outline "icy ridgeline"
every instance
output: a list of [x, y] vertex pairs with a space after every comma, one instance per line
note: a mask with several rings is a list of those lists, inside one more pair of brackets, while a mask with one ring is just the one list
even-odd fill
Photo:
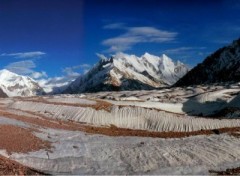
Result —
[[44, 90], [38, 85], [38, 83], [31, 78], [27, 76], [22, 76], [11, 72], [5, 69], [1, 70], [0, 71], [0, 88], [2, 93], [0, 93], [1, 94], [0, 97], [4, 97], [23, 96], [29, 96], [40, 95], [44, 94]]
[[65, 93], [97, 92], [100, 91], [125, 90], [144, 90], [155, 89], [160, 87], [172, 85], [189, 71], [188, 67], [179, 61], [175, 63], [168, 56], [164, 55], [161, 57], [156, 56], [145, 53], [143, 56], [139, 57], [122, 53], [118, 53], [110, 58], [106, 58], [105, 56], [99, 54], [100, 60], [89, 72], [82, 76], [81, 76], [72, 83], [69, 86], [64, 92]]

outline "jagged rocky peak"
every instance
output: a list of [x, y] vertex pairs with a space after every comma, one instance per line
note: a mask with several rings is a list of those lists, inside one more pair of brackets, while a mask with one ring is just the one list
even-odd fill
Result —
[[201, 84], [205, 84], [223, 82], [239, 82], [240, 80], [240, 39], [233, 41], [230, 45], [219, 49], [215, 52], [207, 57], [203, 62], [199, 64], [190, 71], [175, 84], [175, 86], [185, 86]]
[[84, 75], [82, 75], [69, 85], [69, 87], [63, 93], [70, 93], [93, 92], [101, 91], [124, 90], [131, 90], [154, 89], [174, 84], [181, 77], [188, 72], [189, 68], [184, 64], [179, 61], [175, 63], [172, 59], [165, 55], [160, 56], [162, 57], [152, 55], [148, 53], [146, 53], [140, 57], [119, 52], [112, 56], [108, 58], [104, 55], [98, 54], [100, 61], [88, 72]]

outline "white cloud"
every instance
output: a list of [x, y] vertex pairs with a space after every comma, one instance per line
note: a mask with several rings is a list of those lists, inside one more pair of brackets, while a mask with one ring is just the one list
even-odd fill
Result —
[[[207, 56], [208, 52], [206, 47], [177, 47], [179, 48], [174, 48], [161, 51], [161, 53], [167, 54], [168, 55], [173, 58], [181, 61], [185, 63], [191, 61], [191, 62], [195, 62], [195, 58], [203, 58]], [[188, 67], [193, 67], [195, 63], [192, 65]]]
[[[42, 78], [37, 80], [40, 86], [44, 88], [45, 92], [49, 93], [50, 92], [58, 90], [61, 90], [74, 80], [81, 75], [80, 72], [81, 72], [85, 73], [90, 69], [91, 65], [87, 64], [83, 64], [74, 66], [70, 67], [67, 67], [62, 70], [62, 71], [64, 74], [64, 75], [56, 77], [50, 77], [52, 78], [46, 77], [47, 78], [40, 77]], [[77, 72], [78, 70], [79, 72]]]
[[67, 67], [63, 69], [63, 72], [67, 74], [69, 76], [79, 76], [80, 74], [80, 73], [76, 71], [79, 71], [85, 73], [91, 68], [91, 65], [87, 64], [82, 64], [80, 65], [73, 66], [71, 67]]
[[172, 32], [156, 29], [158, 28], [150, 27], [131, 27], [133, 28], [129, 28], [129, 32], [128, 32], [129, 34], [127, 35], [141, 36], [154, 37], [149, 39], [153, 39], [155, 37], [159, 38], [168, 39], [170, 40], [175, 39], [175, 38], [177, 34], [176, 32]]
[[27, 52], [11, 53], [4, 53], [0, 55], [1, 56], [5, 56], [17, 58], [29, 59], [30, 58], [38, 58], [46, 54], [45, 52], [39, 51], [35, 51], [31, 52]]
[[7, 69], [12, 72], [22, 75], [26, 75], [36, 80], [43, 89], [48, 93], [56, 89], [60, 90], [62, 87], [66, 86], [71, 82], [81, 75], [80, 73], [86, 73], [91, 67], [91, 65], [87, 64], [83, 64], [70, 67], [67, 67], [62, 70], [63, 74], [62, 76], [54, 77], [49, 77], [45, 71], [35, 71], [36, 65], [33, 60], [22, 60], [24, 61], [15, 62], [8, 64], [10, 65], [5, 66], [5, 69]]
[[53, 91], [59, 90], [63, 90], [63, 88], [70, 84], [73, 81], [78, 77], [80, 76], [80, 74], [76, 75], [66, 75], [68, 74], [56, 77], [44, 78], [43, 78], [36, 80], [41, 87], [43, 88], [46, 93], [49, 93]]
[[22, 60], [24, 61], [15, 62], [8, 64], [10, 65], [5, 66], [5, 70], [6, 69], [17, 74], [30, 76], [32, 78], [37, 79], [45, 77], [45, 78], [48, 77], [47, 73], [44, 71], [38, 72], [34, 70], [36, 67], [36, 63], [35, 65], [34, 61], [30, 60]]
[[171, 54], [177, 54], [188, 53], [197, 52], [197, 51], [206, 49], [206, 47], [178, 47], [180, 48], [175, 48], [162, 51], [164, 52], [162, 53]]
[[75, 80], [75, 78], [71, 78], [67, 76], [61, 76], [59, 77], [54, 77], [45, 79], [41, 79], [37, 80], [38, 84], [43, 88], [46, 93], [50, 93], [51, 92], [55, 89], [57, 88], [61, 89], [61, 88], [66, 86], [71, 82], [74, 80]]
[[95, 54], [97, 55], [99, 59], [105, 60], [109, 59], [107, 57], [102, 54], [98, 53]]
[[103, 41], [102, 44], [109, 47], [108, 52], [118, 52], [127, 50], [131, 49], [134, 44], [139, 43], [141, 42], [141, 38], [133, 36], [121, 36], [119, 37], [111, 38]]
[[8, 70], [18, 74], [29, 74], [33, 73], [33, 72], [32, 68], [33, 70], [36, 66], [36, 64], [31, 60], [26, 60], [22, 61], [16, 62], [11, 63], [5, 67], [5, 69], [9, 69]]
[[[125, 27], [125, 32], [122, 34], [116, 37], [110, 38], [103, 41], [102, 44], [108, 47], [109, 47], [107, 51], [108, 52], [119, 52], [131, 49], [132, 47], [133, 46], [139, 43], [155, 43], [170, 42], [175, 40], [178, 33], [176, 32], [172, 32], [158, 29], [153, 27], [144, 26], [142, 27]], [[115, 29], [117, 28], [110, 28], [114, 26], [113, 24], [110, 24], [110, 27], [106, 28], [106, 26], [105, 25], [105, 29]]]
[[81, 74], [79, 73], [75, 71], [73, 71], [75, 70], [69, 67], [66, 68], [62, 71], [64, 72], [69, 76], [78, 76]]
[[35, 79], [38, 79], [43, 77], [47, 78], [48, 76], [46, 72], [44, 71], [40, 72], [34, 72], [29, 76]]

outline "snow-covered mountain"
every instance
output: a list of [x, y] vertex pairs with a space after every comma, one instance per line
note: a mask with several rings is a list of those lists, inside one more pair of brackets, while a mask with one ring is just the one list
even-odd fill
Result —
[[175, 63], [168, 56], [164, 55], [160, 57], [152, 55], [145, 53], [143, 56], [139, 57], [122, 53], [118, 53], [110, 58], [106, 58], [106, 57], [102, 55], [97, 55], [100, 57], [100, 61], [89, 71], [84, 75], [83, 75], [78, 78], [68, 86], [64, 93], [70, 93], [93, 92], [103, 91], [122, 90], [130, 90], [153, 89], [161, 87], [168, 86], [174, 84], [177, 80], [183, 76], [188, 72], [189, 68], [185, 65], [179, 61]]
[[44, 92], [42, 88], [38, 85], [38, 83], [31, 78], [27, 76], [22, 76], [11, 72], [5, 69], [1, 70], [0, 71], [0, 90], [1, 88], [0, 94], [4, 93], [1, 97], [5, 97], [7, 95], [8, 97], [19, 96], [29, 96], [40, 95], [44, 94]]
[[218, 50], [214, 53], [209, 56], [200, 64], [199, 64], [189, 72], [174, 85], [176, 86], [186, 86], [191, 85], [204, 84], [220, 82], [229, 82], [227, 81], [239, 82], [240, 80], [240, 39], [237, 40], [233, 41], [234, 42], [230, 45], [222, 48]]

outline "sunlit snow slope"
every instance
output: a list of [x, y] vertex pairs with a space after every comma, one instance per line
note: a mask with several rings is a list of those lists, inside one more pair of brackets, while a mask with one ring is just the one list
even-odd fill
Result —
[[81, 76], [68, 86], [64, 93], [96, 92], [100, 91], [115, 90], [144, 90], [153, 89], [174, 84], [177, 80], [183, 76], [188, 72], [189, 68], [185, 65], [179, 61], [175, 63], [168, 56], [164, 55], [160, 57], [152, 55], [145, 53], [143, 56], [139, 57], [122, 53], [118, 53], [110, 58], [106, 58], [106, 57], [99, 54], [100, 60], [86, 75]]
[[39, 86], [37, 82], [36, 82], [31, 78], [27, 76], [22, 76], [9, 71], [5, 69], [4, 70], [0, 70], [0, 88], [8, 97], [19, 96], [28, 96], [41, 95], [44, 93], [43, 89]]

